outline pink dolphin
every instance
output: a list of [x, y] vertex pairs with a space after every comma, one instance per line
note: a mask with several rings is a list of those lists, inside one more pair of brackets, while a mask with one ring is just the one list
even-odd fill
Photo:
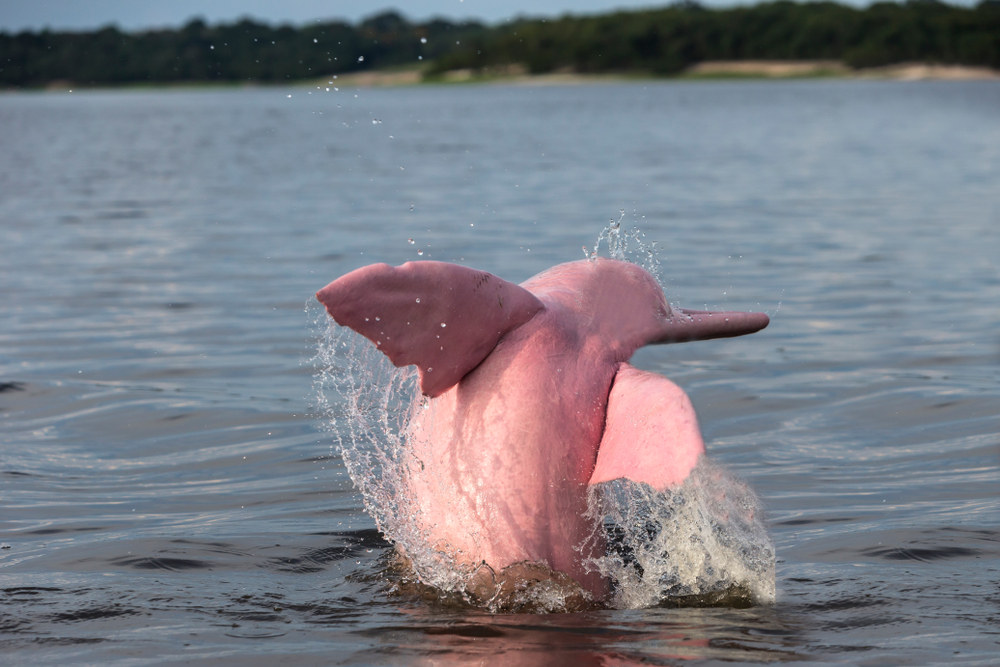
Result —
[[396, 366], [417, 365], [422, 393], [431, 398], [427, 409], [414, 411], [409, 435], [413, 456], [409, 468], [412, 489], [430, 545], [463, 564], [487, 563], [495, 572], [518, 563], [538, 563], [567, 574], [599, 600], [608, 588], [600, 575], [587, 569], [581, 547], [595, 529], [586, 515], [588, 485], [624, 477], [663, 490], [684, 481], [705, 450], [695, 413], [686, 393], [666, 378], [631, 367], [627, 361], [640, 346], [744, 335], [766, 327], [766, 314], [672, 309], [653, 276], [628, 262], [599, 258], [557, 265], [518, 286], [482, 271], [442, 262], [410, 262], [396, 268], [383, 264], [366, 266], [335, 280], [316, 294], [334, 320], [371, 340]]

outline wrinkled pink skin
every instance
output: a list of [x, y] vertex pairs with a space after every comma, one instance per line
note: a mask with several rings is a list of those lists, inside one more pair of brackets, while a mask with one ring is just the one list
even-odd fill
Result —
[[[593, 534], [593, 522], [586, 518], [588, 485], [624, 477], [663, 489], [683, 482], [705, 450], [694, 411], [684, 391], [663, 377], [635, 369], [625, 362], [644, 344], [736, 336], [766, 327], [767, 315], [671, 310], [656, 280], [640, 267], [616, 260], [596, 259], [558, 265], [517, 286], [480, 271], [438, 262], [413, 262], [394, 269], [385, 265], [366, 266], [333, 282], [317, 294], [335, 320], [371, 339], [397, 366], [417, 364], [423, 392], [434, 399], [413, 411], [409, 440], [413, 455], [409, 463], [411, 485], [431, 546], [467, 564], [486, 562], [496, 570], [521, 561], [540, 562], [567, 573], [600, 600], [608, 586], [599, 573], [586, 571], [580, 546]], [[589, 540], [590, 549], [603, 549], [599, 540]]]

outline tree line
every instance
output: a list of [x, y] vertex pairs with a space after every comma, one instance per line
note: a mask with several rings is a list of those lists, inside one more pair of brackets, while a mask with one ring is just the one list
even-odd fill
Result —
[[197, 19], [178, 29], [125, 33], [112, 26], [90, 32], [25, 31], [15, 34], [0, 32], [0, 85], [11, 87], [43, 86], [58, 80], [88, 85], [189, 82], [284, 82], [408, 64], [419, 64], [429, 78], [454, 69], [484, 70], [518, 64], [537, 74], [560, 69], [581, 72], [645, 72], [670, 76], [704, 60], [839, 60], [854, 68], [914, 62], [984, 66], [1000, 69], [1000, 0], [984, 0], [974, 7], [951, 6], [934, 0], [909, 0], [905, 3], [879, 2], [863, 9], [830, 2], [795, 3], [787, 0], [713, 10], [687, 0], [658, 9], [545, 19], [517, 18], [491, 27], [477, 22], [452, 22], [441, 18], [417, 24], [390, 10], [354, 25], [339, 21], [275, 27], [248, 19], [212, 27]]

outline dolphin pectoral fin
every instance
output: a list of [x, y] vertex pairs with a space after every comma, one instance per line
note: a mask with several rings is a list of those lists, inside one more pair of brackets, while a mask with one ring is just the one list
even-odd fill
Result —
[[596, 465], [589, 483], [593, 484], [623, 478], [646, 483], [660, 491], [684, 482], [705, 450], [693, 406], [683, 390], [665, 377], [636, 369], [624, 363], [618, 370], [609, 396], [604, 434], [599, 447]]
[[338, 324], [349, 327], [372, 341], [396, 366], [417, 365], [421, 389], [425, 395], [436, 397], [454, 385], [488, 356], [502, 337], [531, 319], [544, 305], [527, 290], [485, 272], [443, 262], [419, 261], [405, 263], [400, 268], [378, 263], [360, 268], [332, 282], [317, 293], [317, 297]]
[[673, 308], [669, 317], [662, 321], [656, 336], [649, 343], [658, 344], [682, 342], [740, 336], [756, 332], [766, 327], [769, 322], [769, 317], [763, 313], [731, 311], [705, 311]]

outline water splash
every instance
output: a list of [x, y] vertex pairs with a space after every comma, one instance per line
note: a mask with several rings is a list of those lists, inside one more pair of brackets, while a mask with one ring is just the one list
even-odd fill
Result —
[[590, 541], [606, 540], [608, 545], [604, 555], [589, 559], [590, 566], [614, 582], [614, 593], [610, 605], [616, 608], [641, 608], [674, 604], [744, 606], [773, 603], [775, 599], [775, 551], [764, 523], [761, 504], [749, 486], [703, 456], [689, 478], [678, 488], [660, 492], [645, 484], [622, 479], [601, 484], [591, 489], [589, 500], [590, 516], [598, 528]]
[[325, 428], [331, 434], [352, 480], [362, 495], [366, 511], [373, 519], [380, 532], [401, 550], [422, 582], [445, 591], [461, 591], [471, 573], [444, 554], [429, 547], [430, 541], [419, 521], [420, 513], [410, 489], [410, 463], [414, 458], [405, 438], [413, 410], [428, 408], [429, 399], [419, 393], [416, 370], [411, 367], [397, 368], [368, 340], [347, 328], [339, 327], [323, 312], [320, 316], [325, 322], [314, 363], [318, 370], [314, 380], [318, 411], [326, 417]]
[[438, 604], [473, 606], [496, 612], [532, 613], [577, 611], [595, 606], [590, 595], [568, 576], [535, 563], [516, 563], [498, 571], [485, 564], [460, 563], [432, 546], [411, 490], [411, 475], [423, 465], [414, 455], [407, 441], [408, 426], [415, 411], [431, 409], [431, 400], [419, 393], [416, 372], [410, 368], [397, 369], [368, 340], [348, 329], [338, 326], [323, 313], [316, 317], [316, 327], [323, 327], [314, 363], [318, 370], [314, 380], [318, 411], [325, 416], [325, 428], [332, 436], [354, 484], [362, 494], [365, 508], [382, 534], [398, 547], [382, 572], [397, 593], [435, 600]]
[[634, 226], [630, 229], [622, 229], [622, 222], [627, 212], [621, 208], [618, 220], [611, 219], [608, 224], [599, 234], [594, 246], [589, 252], [585, 245], [583, 251], [586, 258], [593, 259], [598, 258], [602, 242], [607, 244], [608, 258], [631, 262], [642, 267], [655, 277], [658, 283], [662, 284], [659, 277], [660, 265], [658, 254], [657, 242], [646, 243], [645, 234]]
[[[569, 577], [533, 563], [518, 563], [497, 572], [484, 563], [474, 566], [461, 563], [433, 548], [411, 490], [411, 473], [420, 466], [406, 437], [414, 412], [431, 408], [431, 400], [420, 394], [414, 368], [396, 368], [366, 338], [336, 324], [321, 310], [315, 321], [320, 332], [315, 383], [319, 409], [368, 512], [386, 538], [394, 543], [409, 575], [394, 578], [389, 567], [385, 574], [399, 590], [446, 603], [453, 602], [498, 611], [538, 612], [573, 611], [594, 607], [591, 599]], [[625, 479], [608, 482], [590, 490], [588, 515], [595, 528], [589, 540], [578, 546], [582, 554], [598, 553], [585, 559], [589, 566], [611, 580], [614, 594], [605, 604], [615, 608], [639, 608], [683, 604], [699, 606], [746, 606], [774, 601], [775, 552], [766, 530], [760, 503], [748, 486], [703, 457], [690, 477], [679, 488], [662, 493]], [[638, 256], [653, 275], [658, 267], [655, 245], [645, 245], [638, 230], [622, 231], [621, 218], [604, 229], [593, 252], [606, 240], [610, 256], [632, 262]]]

